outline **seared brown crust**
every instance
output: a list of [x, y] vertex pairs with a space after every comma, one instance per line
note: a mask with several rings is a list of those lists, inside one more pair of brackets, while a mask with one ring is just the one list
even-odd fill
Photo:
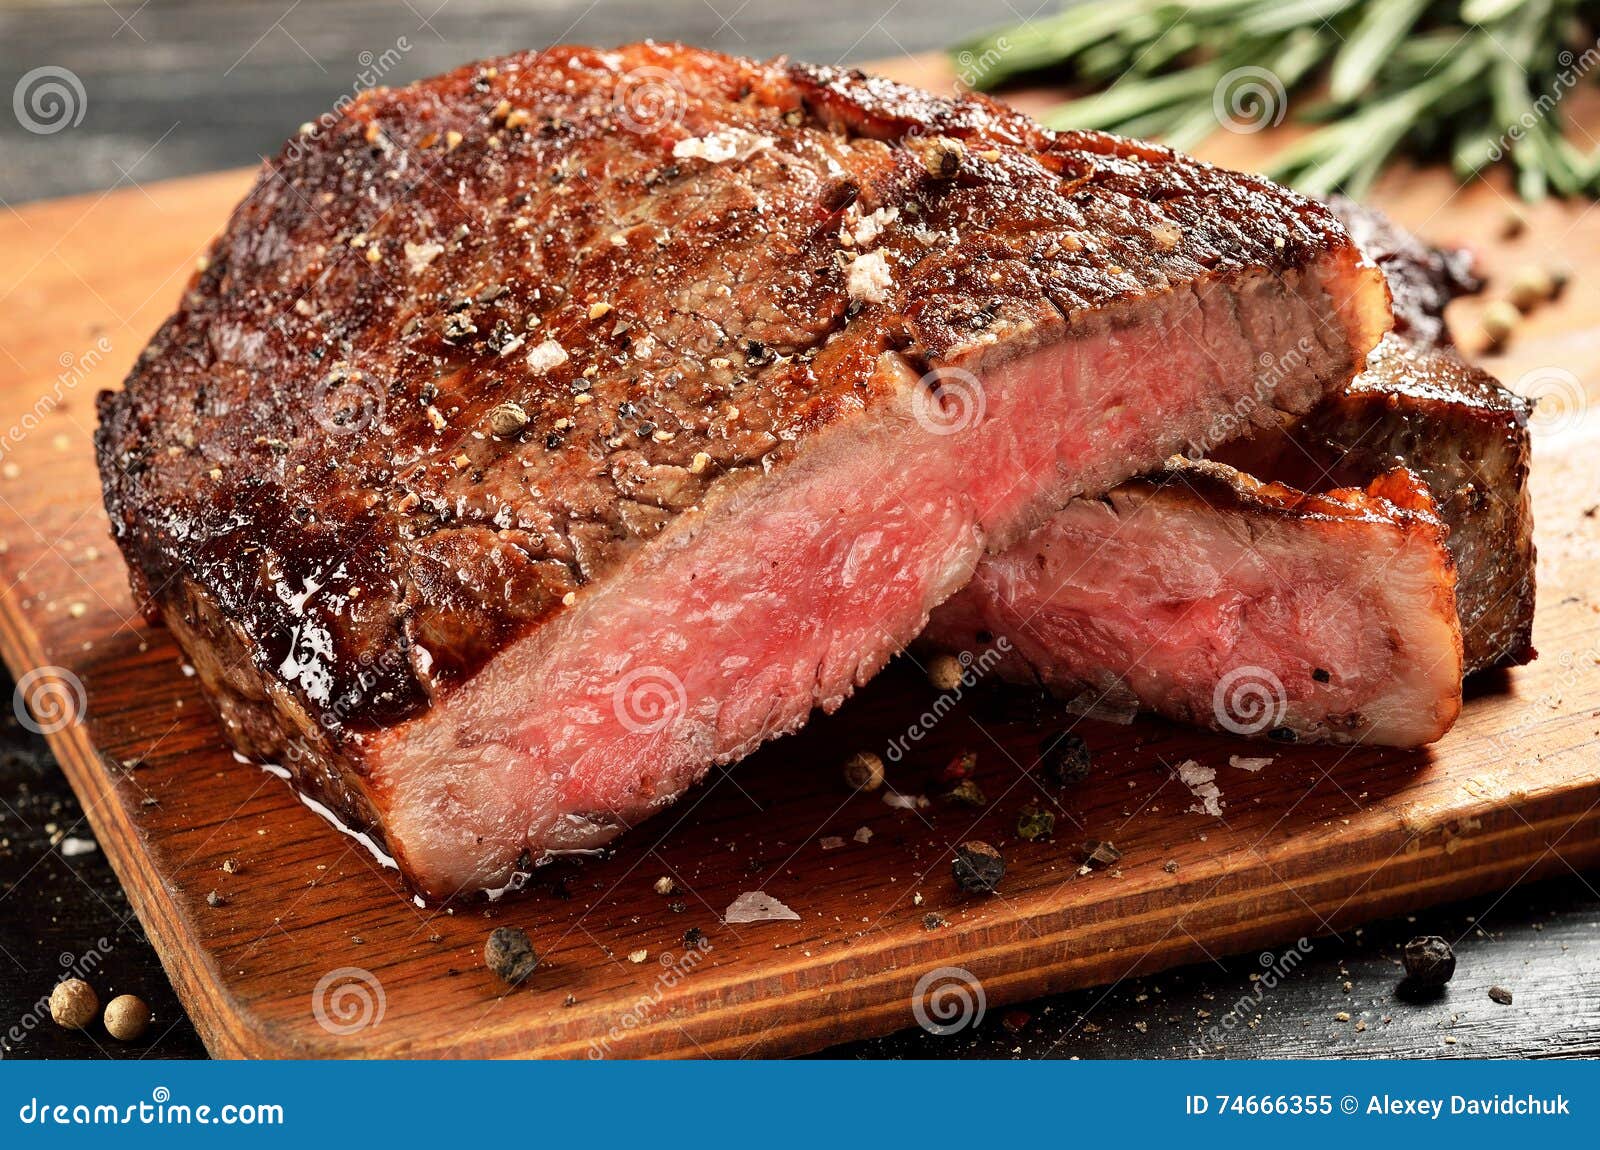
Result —
[[1159, 470], [1123, 484], [1118, 490], [1146, 488], [1152, 491], [1171, 489], [1185, 505], [1196, 499], [1218, 513], [1241, 513], [1249, 524], [1271, 532], [1275, 520], [1298, 522], [1313, 520], [1329, 522], [1363, 519], [1373, 522], [1398, 523], [1436, 535], [1441, 544], [1445, 535], [1432, 499], [1420, 479], [1402, 467], [1368, 478], [1362, 486], [1341, 486], [1317, 492], [1304, 491], [1280, 482], [1265, 482], [1225, 464], [1174, 458]]
[[1535, 657], [1531, 634], [1535, 597], [1531, 502], [1527, 486], [1531, 447], [1526, 423], [1532, 405], [1457, 355], [1443, 314], [1450, 300], [1482, 289], [1469, 252], [1432, 247], [1374, 210], [1338, 196], [1329, 204], [1362, 249], [1383, 270], [1391, 291], [1396, 326], [1369, 358], [1368, 368], [1343, 393], [1330, 397], [1287, 434], [1229, 444], [1217, 456], [1256, 475], [1319, 488], [1332, 484], [1359, 486], [1392, 467], [1407, 466], [1429, 485], [1438, 514], [1449, 529], [1449, 545], [1458, 567], [1457, 594], [1467, 673], [1525, 663]]
[[1457, 594], [1467, 673], [1528, 662], [1535, 656], [1531, 633], [1535, 599], [1535, 558], [1528, 476], [1532, 452], [1527, 425], [1531, 404], [1449, 350], [1429, 350], [1390, 334], [1370, 357], [1367, 368], [1344, 393], [1329, 398], [1285, 432], [1227, 445], [1216, 456], [1245, 471], [1299, 487], [1360, 486], [1396, 467], [1406, 467], [1428, 484], [1439, 517], [1449, 529], [1448, 544], [1458, 569]]
[[[925, 365], [1016, 354], [1061, 335], [1082, 313], [1150, 299], [1216, 276], [1285, 275], [1348, 243], [1325, 209], [1254, 178], [1220, 171], [1154, 147], [1083, 132], [1057, 136], [984, 99], [944, 99], [852, 72], [740, 60], [677, 46], [640, 44], [610, 52], [564, 47], [468, 67], [402, 90], [365, 92], [331, 127], [299, 137], [268, 165], [119, 394], [102, 394], [97, 446], [114, 533], [156, 603], [197, 636], [226, 632], [254, 670], [216, 690], [237, 702], [235, 729], [303, 726], [321, 740], [414, 714], [508, 640], [537, 626], [709, 492], [787, 461], [813, 433], [877, 400], [870, 367], [886, 347]], [[886, 259], [892, 282], [851, 294], [852, 257], [867, 245]], [[899, 207], [898, 225], [863, 240], [861, 225], [886, 204]]]
[[1359, 248], [1379, 266], [1389, 284], [1392, 296], [1395, 334], [1421, 346], [1450, 347], [1454, 342], [1444, 318], [1446, 306], [1455, 298], [1481, 291], [1483, 282], [1474, 269], [1474, 260], [1470, 251], [1435, 247], [1400, 227], [1382, 213], [1339, 195], [1329, 201], [1330, 210], [1343, 222]]
[[1305, 421], [1303, 439], [1319, 457], [1335, 462], [1328, 480], [1343, 484], [1401, 464], [1418, 474], [1431, 489], [1438, 513], [1450, 530], [1449, 545], [1458, 567], [1457, 596], [1468, 672], [1525, 663], [1533, 659], [1532, 629], [1535, 601], [1535, 557], [1528, 476], [1532, 453], [1527, 423], [1532, 404], [1450, 352], [1421, 350], [1389, 337], [1345, 394], [1325, 402]]

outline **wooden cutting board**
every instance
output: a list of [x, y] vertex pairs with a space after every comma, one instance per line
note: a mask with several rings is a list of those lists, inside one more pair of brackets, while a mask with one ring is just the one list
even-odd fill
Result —
[[[209, 1049], [218, 1056], [782, 1055], [912, 1025], [931, 972], [959, 966], [988, 1005], [1115, 980], [1216, 954], [1280, 946], [1426, 903], [1519, 884], [1600, 861], [1600, 487], [1597, 391], [1600, 218], [1587, 204], [1537, 206], [1520, 237], [1503, 238], [1509, 203], [1501, 184], [1457, 189], [1445, 174], [1395, 175], [1375, 200], [1433, 239], [1471, 242], [1502, 285], [1517, 265], [1560, 257], [1579, 270], [1562, 300], [1534, 315], [1507, 354], [1485, 362], [1523, 391], [1552, 397], [1537, 421], [1534, 486], [1539, 552], [1538, 662], [1475, 684], [1459, 725], [1429, 752], [1268, 747], [1276, 761], [1256, 774], [1228, 766], [1228, 756], [1263, 748], [1151, 720], [1124, 727], [1084, 723], [1098, 771], [1090, 782], [1058, 796], [1033, 781], [1039, 729], [980, 717], [966, 704], [929, 725], [934, 690], [903, 660], [844, 709], [712, 779], [601, 861], [545, 868], [521, 896], [425, 909], [412, 903], [392, 872], [298, 801], [278, 778], [230, 754], [168, 634], [133, 615], [122, 564], [110, 542], [91, 453], [94, 392], [117, 384], [176, 298], [196, 259], [253, 177], [229, 173], [25, 207], [0, 218], [0, 541], [0, 643], [68, 776]], [[901, 810], [840, 785], [838, 762], [857, 748], [880, 749], [919, 723], [932, 729], [890, 773], [904, 794], [933, 793], [931, 774], [961, 750], [977, 751], [988, 806]], [[1011, 865], [1000, 897], [960, 897], [949, 878], [950, 845], [975, 836], [1003, 846]], [[500, 923], [525, 926], [545, 960], [527, 984], [509, 993], [483, 965], [483, 940]], [[737, 895], [758, 889], [785, 902], [799, 920], [725, 925], [720, 917]], [[1284, 133], [1218, 135], [1206, 155], [1239, 166], [1259, 166]], [[1205, 815], [1172, 768], [1187, 758], [1218, 769], [1223, 814]], [[1053, 841], [1019, 842], [1014, 823], [1026, 802], [1057, 804]], [[1079, 874], [1078, 843], [1109, 839], [1123, 852], [1119, 866]], [[941, 60], [915, 60], [883, 69], [938, 90], [952, 83]]]

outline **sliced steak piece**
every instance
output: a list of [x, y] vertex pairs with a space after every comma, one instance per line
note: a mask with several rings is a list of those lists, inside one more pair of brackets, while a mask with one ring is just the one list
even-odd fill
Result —
[[[1434, 514], [1448, 527], [1465, 674], [1533, 658], [1534, 555], [1527, 479], [1530, 449], [1526, 421], [1530, 405], [1454, 355], [1442, 314], [1450, 299], [1479, 288], [1468, 254], [1431, 248], [1373, 210], [1338, 199], [1331, 206], [1390, 282], [1397, 325], [1349, 388], [1322, 402], [1306, 417], [1214, 450], [1216, 462], [1233, 465], [1196, 484], [1188, 468], [1164, 472], [1159, 501], [1148, 500], [1149, 483], [1137, 480], [1109, 496], [1109, 506], [1138, 504], [1142, 515], [1187, 524], [1191, 535], [1215, 512], [1215, 488], [1253, 490], [1257, 476], [1308, 491], [1369, 488], [1392, 469], [1405, 467], [1429, 488]], [[1045, 619], [1085, 611], [1088, 575], [1077, 574], [1051, 597], [1048, 583], [1015, 593], [1017, 583], [991, 574], [1019, 569], [1042, 553], [1071, 553], [1076, 544], [1055, 536], [1105, 519], [1092, 508], [1073, 507], [1002, 557], [986, 560], [965, 592], [935, 614], [928, 635], [949, 646], [968, 647], [979, 629], [1005, 638], [1015, 649], [1006, 667], [1013, 679], [1043, 682], [1069, 697], [1083, 693], [1091, 703], [1111, 690], [1111, 703], [1175, 713], [1178, 708], [1163, 703], [1162, 674], [1178, 677], [1157, 650], [1143, 674], [1159, 678], [1137, 695], [1126, 688], [1128, 654], [1117, 650], [1103, 665], [1070, 629], [1058, 640], [1058, 632], [1038, 623], [1019, 631], [1016, 613], [992, 599], [1014, 593]], [[1281, 538], [1303, 532], [1312, 540], [1326, 533], [1314, 504], [1279, 498], [1269, 510], [1233, 499], [1224, 504], [1235, 521], [1248, 516]], [[1431, 705], [1413, 692], [1412, 706], [1420, 713], [1445, 714], [1460, 701], [1454, 684], [1432, 681], [1442, 692]], [[1295, 733], [1313, 736], [1341, 725], [1335, 711], [1319, 721], [1308, 702]], [[1384, 531], [1350, 541], [1369, 548], [1365, 562], [1380, 568]], [[1258, 636], [1240, 640], [1270, 649], [1273, 642]], [[1353, 491], [1334, 490], [1325, 497], [1348, 501]], [[1401, 735], [1376, 733], [1368, 741], [1396, 741]], [[1191, 679], [1190, 694], [1201, 697], [1205, 683]], [[1117, 600], [1121, 585], [1098, 592]], [[1158, 529], [1148, 534], [1153, 547], [1163, 539]], [[1368, 680], [1364, 689], [1375, 694], [1382, 685]], [[1119, 536], [1119, 547], [1133, 547], [1134, 539]], [[1220, 534], [1230, 527], [1219, 521], [1209, 529]], [[1404, 738], [1428, 733], [1425, 725]]]
[[648, 44], [607, 51], [565, 47], [478, 64], [402, 90], [365, 92], [332, 125], [308, 131], [269, 164], [120, 393], [101, 397], [98, 448], [111, 524], [133, 570], [190, 655], [240, 751], [284, 761], [298, 786], [382, 837], [416, 887], [433, 897], [506, 883], [525, 860], [594, 847], [671, 801], [705, 773], [839, 703], [921, 629], [929, 610], [965, 583], [986, 548], [1005, 548], [1066, 502], [1150, 468], [1254, 392], [1255, 364], [1287, 363], [1252, 419], [1302, 411], [1349, 380], [1388, 324], [1386, 286], [1327, 210], [1266, 182], [1104, 134], [1054, 134], [982, 98], [945, 99], [859, 74]]
[[1257, 481], [1225, 465], [1177, 460], [1157, 474], [1122, 484], [1102, 500], [1078, 499], [1020, 545], [983, 561], [970, 584], [934, 613], [925, 638], [944, 649], [974, 651], [993, 643], [998, 673], [1013, 681], [1039, 684], [1096, 709], [1141, 709], [1233, 733], [1285, 739], [1417, 746], [1437, 739], [1454, 723], [1461, 706], [1462, 648], [1455, 610], [1453, 565], [1425, 486], [1402, 469], [1365, 486], [1315, 495]]
[[1468, 673], [1531, 661], [1535, 590], [1535, 556], [1528, 480], [1531, 452], [1527, 421], [1532, 405], [1450, 351], [1419, 348], [1391, 335], [1384, 340], [1352, 385], [1288, 429], [1224, 447], [1217, 456], [1262, 478], [1313, 488], [1358, 485], [1388, 469], [1404, 465], [1429, 486], [1457, 566], [1457, 595]]
[[1467, 250], [1435, 247], [1397, 225], [1386, 214], [1338, 195], [1329, 201], [1330, 210], [1344, 223], [1358, 247], [1382, 269], [1392, 292], [1395, 334], [1420, 347], [1450, 347], [1455, 344], [1444, 318], [1446, 307], [1453, 299], [1480, 291], [1484, 283], [1475, 271], [1473, 255]]
[[1468, 672], [1526, 663], [1536, 655], [1530, 639], [1535, 597], [1535, 563], [1528, 478], [1531, 446], [1526, 422], [1532, 405], [1455, 355], [1443, 311], [1452, 298], [1481, 289], [1469, 252], [1429, 246], [1376, 211], [1338, 197], [1329, 204], [1365, 252], [1383, 269], [1394, 299], [1395, 329], [1371, 356], [1367, 369], [1349, 388], [1324, 402], [1305, 420], [1223, 446], [1212, 455], [1262, 478], [1317, 490], [1330, 485], [1359, 486], [1391, 467], [1406, 465], [1428, 484], [1440, 516], [1450, 529], [1449, 544], [1458, 568], [1457, 594]]

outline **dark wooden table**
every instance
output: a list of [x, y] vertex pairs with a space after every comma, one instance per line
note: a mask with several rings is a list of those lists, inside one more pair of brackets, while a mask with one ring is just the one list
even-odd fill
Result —
[[[87, 93], [83, 123], [73, 133], [28, 135], [11, 114], [0, 114], [0, 202], [8, 204], [254, 163], [292, 125], [315, 117], [378, 67], [396, 84], [509, 48], [568, 40], [607, 44], [654, 34], [755, 56], [783, 52], [818, 61], [852, 61], [939, 48], [983, 20], [1029, 16], [1037, 0], [1012, 0], [986, 8], [957, 0], [812, 0], [805, 4], [731, 0], [250, 0], [228, 4], [195, 0], [104, 0], [80, 5], [0, 0], [0, 80], [10, 92], [26, 72], [45, 64], [71, 68]], [[1241, 956], [989, 1013], [981, 1025], [950, 1038], [912, 1031], [831, 1051], [841, 1057], [987, 1057], [1600, 1056], [1600, 876], [1575, 873], [1535, 886], [1514, 885], [1502, 893], [1264, 955]], [[44, 741], [17, 726], [7, 709], [0, 723], [0, 1053], [13, 1057], [203, 1057], [202, 1049]], [[56, 1029], [39, 1005], [61, 970], [87, 962], [103, 995], [137, 992], [153, 1006], [157, 1020], [147, 1041], [130, 1047]], [[1461, 966], [1446, 995], [1421, 1003], [1397, 999], [1398, 947], [1417, 933], [1439, 933], [1456, 943]], [[1492, 984], [1512, 990], [1512, 1006], [1489, 1000]]]

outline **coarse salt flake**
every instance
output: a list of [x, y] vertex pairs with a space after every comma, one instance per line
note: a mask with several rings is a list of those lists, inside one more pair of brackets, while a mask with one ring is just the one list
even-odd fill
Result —
[[1253, 772], [1260, 771], [1274, 761], [1274, 756], [1254, 757], [1231, 755], [1229, 759], [1229, 765], [1242, 770]]
[[553, 339], [548, 339], [532, 348], [526, 359], [528, 367], [536, 372], [547, 372], [567, 362], [569, 357], [564, 348]]
[[882, 252], [872, 252], [854, 256], [849, 267], [847, 282], [848, 295], [853, 301], [879, 303], [885, 300], [887, 291], [893, 284], [892, 270]]
[[1221, 789], [1215, 782], [1216, 772], [1214, 768], [1201, 765], [1193, 760], [1186, 760], [1178, 765], [1177, 769], [1180, 780], [1200, 802], [1189, 807], [1191, 813], [1201, 813], [1217, 817], [1221, 817]]
[[724, 921], [729, 924], [739, 924], [772, 921], [800, 921], [800, 915], [780, 901], [761, 891], [743, 892], [730, 904], [724, 916]]
[[742, 129], [731, 128], [701, 137], [691, 137], [676, 142], [673, 149], [674, 158], [682, 159], [697, 158], [712, 163], [720, 163], [735, 159], [743, 160], [771, 145], [774, 141], [768, 137]]
[[855, 225], [852, 236], [856, 245], [865, 248], [870, 247], [888, 226], [898, 219], [900, 213], [897, 207], [880, 208], [863, 218]]
[[435, 258], [444, 251], [443, 245], [433, 242], [417, 244], [408, 241], [404, 245], [404, 253], [409, 269], [413, 274], [419, 273], [428, 267]]

